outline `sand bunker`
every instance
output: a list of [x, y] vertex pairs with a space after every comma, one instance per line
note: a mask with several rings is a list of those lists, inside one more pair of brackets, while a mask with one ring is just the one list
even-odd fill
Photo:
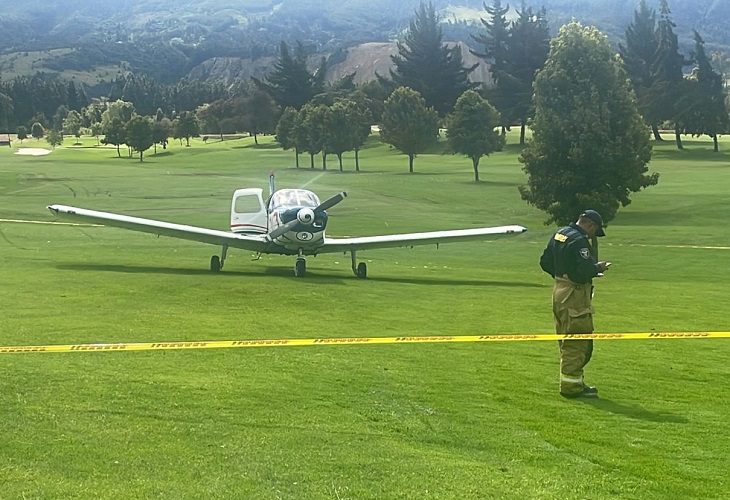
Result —
[[14, 154], [25, 155], [39, 156], [48, 154], [52, 151], [42, 148], [19, 148]]

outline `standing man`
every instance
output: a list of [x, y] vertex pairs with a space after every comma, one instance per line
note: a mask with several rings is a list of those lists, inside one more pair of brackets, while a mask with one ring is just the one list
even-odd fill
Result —
[[[605, 236], [603, 220], [600, 214], [594, 210], [587, 210], [581, 213], [577, 221], [558, 230], [549, 241], [540, 259], [540, 267], [555, 279], [553, 294], [553, 311], [557, 334], [584, 334], [593, 332], [592, 279], [606, 271], [612, 263], [597, 260], [597, 237]], [[583, 368], [591, 359], [593, 348], [593, 340], [560, 340], [560, 394], [567, 398], [584, 397], [599, 397], [597, 388], [585, 385], [583, 378]]]

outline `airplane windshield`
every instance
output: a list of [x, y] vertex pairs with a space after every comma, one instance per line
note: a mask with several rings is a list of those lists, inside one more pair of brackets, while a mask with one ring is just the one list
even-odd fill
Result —
[[298, 190], [280, 190], [273, 195], [270, 206], [272, 210], [282, 207], [307, 207], [312, 208], [317, 207], [320, 203], [316, 195], [310, 191], [296, 189]]

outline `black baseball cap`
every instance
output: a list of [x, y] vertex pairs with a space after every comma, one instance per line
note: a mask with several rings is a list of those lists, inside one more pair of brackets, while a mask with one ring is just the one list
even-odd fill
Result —
[[597, 211], [589, 209], [581, 213], [580, 217], [584, 217], [589, 219], [597, 225], [598, 225], [599, 229], [595, 235], [599, 237], [605, 236], [604, 225], [602, 217]]

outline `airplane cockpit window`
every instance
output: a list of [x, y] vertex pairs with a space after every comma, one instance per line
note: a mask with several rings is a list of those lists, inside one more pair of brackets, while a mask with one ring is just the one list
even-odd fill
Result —
[[315, 208], [320, 204], [319, 200], [314, 193], [307, 191], [297, 191], [298, 195], [299, 205], [306, 207]]
[[319, 206], [319, 199], [312, 192], [304, 190], [280, 190], [272, 196], [269, 206], [270, 210], [274, 210], [281, 207], [308, 207], [313, 208]]

